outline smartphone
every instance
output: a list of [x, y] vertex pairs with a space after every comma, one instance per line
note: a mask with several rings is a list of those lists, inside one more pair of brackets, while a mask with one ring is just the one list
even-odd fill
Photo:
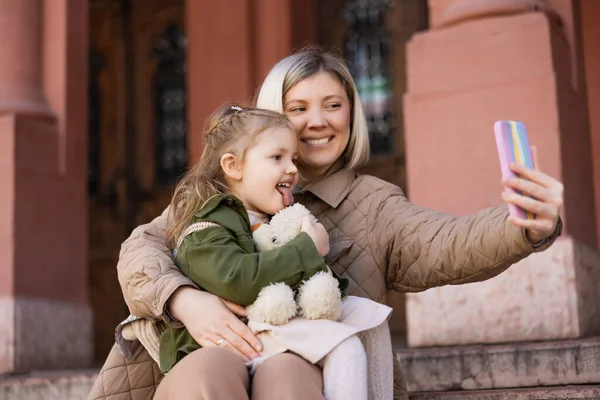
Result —
[[[518, 163], [532, 169], [534, 168], [532, 155], [525, 125], [522, 122], [510, 120], [501, 120], [494, 123], [494, 130], [501, 168], [502, 178], [507, 179], [518, 176], [508, 168], [511, 163]], [[509, 210], [511, 215], [525, 219], [535, 219], [535, 214], [526, 211], [519, 207], [509, 204]], [[522, 194], [518, 190], [517, 193]], [[513, 191], [509, 188], [506, 189]]]

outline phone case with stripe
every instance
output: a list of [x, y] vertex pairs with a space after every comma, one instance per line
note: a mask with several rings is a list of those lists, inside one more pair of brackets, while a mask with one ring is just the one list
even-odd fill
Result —
[[[494, 123], [494, 130], [501, 168], [502, 178], [507, 179], [516, 176], [509, 168], [511, 163], [516, 163], [524, 165], [529, 168], [534, 169], [532, 156], [526, 129], [522, 122], [509, 120], [501, 120]], [[525, 219], [535, 219], [535, 215], [524, 210], [519, 207], [509, 204], [510, 215]]]

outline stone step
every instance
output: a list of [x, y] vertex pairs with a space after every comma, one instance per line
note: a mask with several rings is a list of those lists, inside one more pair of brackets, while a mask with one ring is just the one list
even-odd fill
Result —
[[97, 375], [98, 370], [80, 370], [74, 371], [42, 371], [19, 375], [0, 375], [0, 400], [85, 400], [92, 387]]
[[595, 400], [600, 399], [600, 386], [571, 386], [547, 388], [532, 388], [514, 389], [492, 390], [459, 391], [451, 392], [438, 392], [414, 393], [410, 395], [410, 400], [535, 400], [568, 399]]
[[497, 389], [573, 385], [600, 384], [600, 337], [593, 338], [494, 345], [481, 345], [418, 349], [397, 349], [397, 353], [405, 372], [410, 392], [434, 392], [461, 390]]
[[[477, 346], [464, 346], [448, 348], [410, 349], [397, 348], [397, 353], [406, 374], [412, 400], [438, 399], [529, 400], [569, 398], [578, 399], [600, 399], [600, 337], [586, 339]], [[24, 375], [0, 375], [0, 400], [85, 400], [96, 378], [97, 370], [79, 370], [75, 371], [46, 371], [34, 372]]]
[[[97, 370], [84, 370], [82, 371], [48, 371], [15, 376], [0, 376], [0, 400], [85, 400], [92, 386], [97, 374]], [[441, 392], [429, 392], [413, 393], [409, 396], [411, 400], [525, 400], [558, 399], [600, 399], [600, 385], [593, 386], [570, 386], [564, 387], [488, 390]]]

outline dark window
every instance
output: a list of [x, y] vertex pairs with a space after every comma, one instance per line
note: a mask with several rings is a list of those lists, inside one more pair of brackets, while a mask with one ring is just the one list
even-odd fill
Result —
[[371, 153], [375, 155], [390, 154], [394, 152], [393, 88], [390, 69], [391, 59], [391, 36], [386, 26], [385, 19], [387, 12], [391, 9], [392, 1], [388, 0], [347, 0], [343, 9], [343, 15], [348, 24], [348, 29], [345, 41], [346, 56], [359, 91], [367, 120], [370, 137]]
[[179, 178], [187, 164], [187, 146], [186, 139], [187, 135], [186, 108], [185, 60], [186, 38], [182, 30], [178, 25], [172, 24], [165, 31], [154, 47], [153, 52], [154, 56], [157, 61], [157, 66], [153, 84], [156, 115], [155, 124], [156, 155], [155, 159], [156, 167], [156, 176], [158, 184], [171, 184]]

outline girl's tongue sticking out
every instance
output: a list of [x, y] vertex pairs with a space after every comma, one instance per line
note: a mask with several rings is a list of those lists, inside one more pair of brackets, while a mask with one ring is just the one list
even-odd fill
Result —
[[283, 198], [283, 203], [285, 207], [292, 205], [294, 200], [293, 197], [292, 191], [290, 186], [277, 185], [276, 188], [281, 194]]

